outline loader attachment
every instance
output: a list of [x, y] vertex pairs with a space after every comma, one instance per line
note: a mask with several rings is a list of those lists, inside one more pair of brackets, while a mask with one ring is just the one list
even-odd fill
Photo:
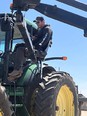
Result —
[[19, 9], [23, 11], [26, 11], [30, 8], [35, 8], [40, 2], [40, 0], [13, 0], [13, 10], [15, 10]]

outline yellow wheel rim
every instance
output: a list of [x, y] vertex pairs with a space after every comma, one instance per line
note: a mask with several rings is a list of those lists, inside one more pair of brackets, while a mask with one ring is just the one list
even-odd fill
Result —
[[0, 108], [0, 116], [4, 116], [2, 111], [1, 110]]
[[56, 103], [56, 116], [74, 116], [74, 111], [75, 113], [74, 109], [75, 111], [74, 104], [74, 98], [73, 94], [67, 85], [63, 85], [65, 86], [62, 86], [57, 96]]

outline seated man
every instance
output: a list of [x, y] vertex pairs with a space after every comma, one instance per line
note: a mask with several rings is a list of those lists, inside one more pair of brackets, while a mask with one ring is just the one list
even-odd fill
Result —
[[37, 17], [36, 20], [33, 21], [36, 22], [36, 23], [38, 27], [38, 32], [36, 36], [32, 37], [32, 41], [34, 46], [35, 46], [35, 49], [43, 51], [47, 48], [49, 42], [52, 38], [52, 30], [50, 29], [50, 25], [45, 24], [45, 21], [43, 17]]
[[[32, 42], [34, 47], [36, 50], [44, 52], [48, 45], [50, 40], [52, 40], [52, 30], [51, 30], [49, 25], [45, 24], [45, 21], [43, 17], [37, 17], [36, 20], [33, 21], [36, 22], [36, 23], [38, 27], [38, 31], [36, 35], [31, 37], [32, 38]], [[9, 74], [8, 80], [13, 81], [17, 78], [18, 78], [22, 75], [23, 71], [22, 68], [25, 61], [26, 63], [26, 58], [24, 54], [26, 50], [26, 48], [25, 44], [20, 45], [22, 46], [19, 45], [19, 47], [17, 47], [15, 54], [14, 66], [14, 70], [10, 73]]]

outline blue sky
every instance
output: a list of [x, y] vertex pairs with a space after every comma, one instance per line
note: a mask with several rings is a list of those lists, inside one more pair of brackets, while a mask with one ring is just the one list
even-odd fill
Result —
[[[86, 38], [82, 35], [84, 34], [83, 30], [77, 28], [66, 24], [55, 20], [45, 16], [34, 10], [29, 10], [29, 11], [25, 13], [26, 18], [32, 21], [38, 16], [43, 16], [45, 19], [47, 24], [50, 24], [53, 31], [53, 42], [52, 46], [49, 50], [48, 52], [48, 56], [46, 57], [57, 56], [67, 56], [68, 58], [68, 60], [66, 61], [50, 61], [49, 64], [56, 68], [58, 71], [60, 67], [60, 70], [68, 72], [72, 76], [74, 81], [75, 81], [76, 85], [78, 85], [79, 89], [79, 92], [87, 96], [87, 38]], [[87, 17], [87, 13], [69, 6], [62, 3], [60, 3], [55, 0], [42, 0], [41, 2], [49, 4], [56, 5], [59, 7], [77, 14], [81, 15], [85, 17]], [[12, 0], [4, 0], [0, 2], [0, 13], [5, 13], [10, 12], [9, 7], [10, 4]], [[87, 3], [87, 0], [79, 0], [86, 3]], [[48, 2], [46, 1], [50, 1], [50, 3]]]

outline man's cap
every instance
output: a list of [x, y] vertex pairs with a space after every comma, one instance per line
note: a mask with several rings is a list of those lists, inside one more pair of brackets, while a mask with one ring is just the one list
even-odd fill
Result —
[[36, 17], [36, 20], [32, 21], [35, 22], [40, 21], [44, 21], [44, 18], [42, 17]]

